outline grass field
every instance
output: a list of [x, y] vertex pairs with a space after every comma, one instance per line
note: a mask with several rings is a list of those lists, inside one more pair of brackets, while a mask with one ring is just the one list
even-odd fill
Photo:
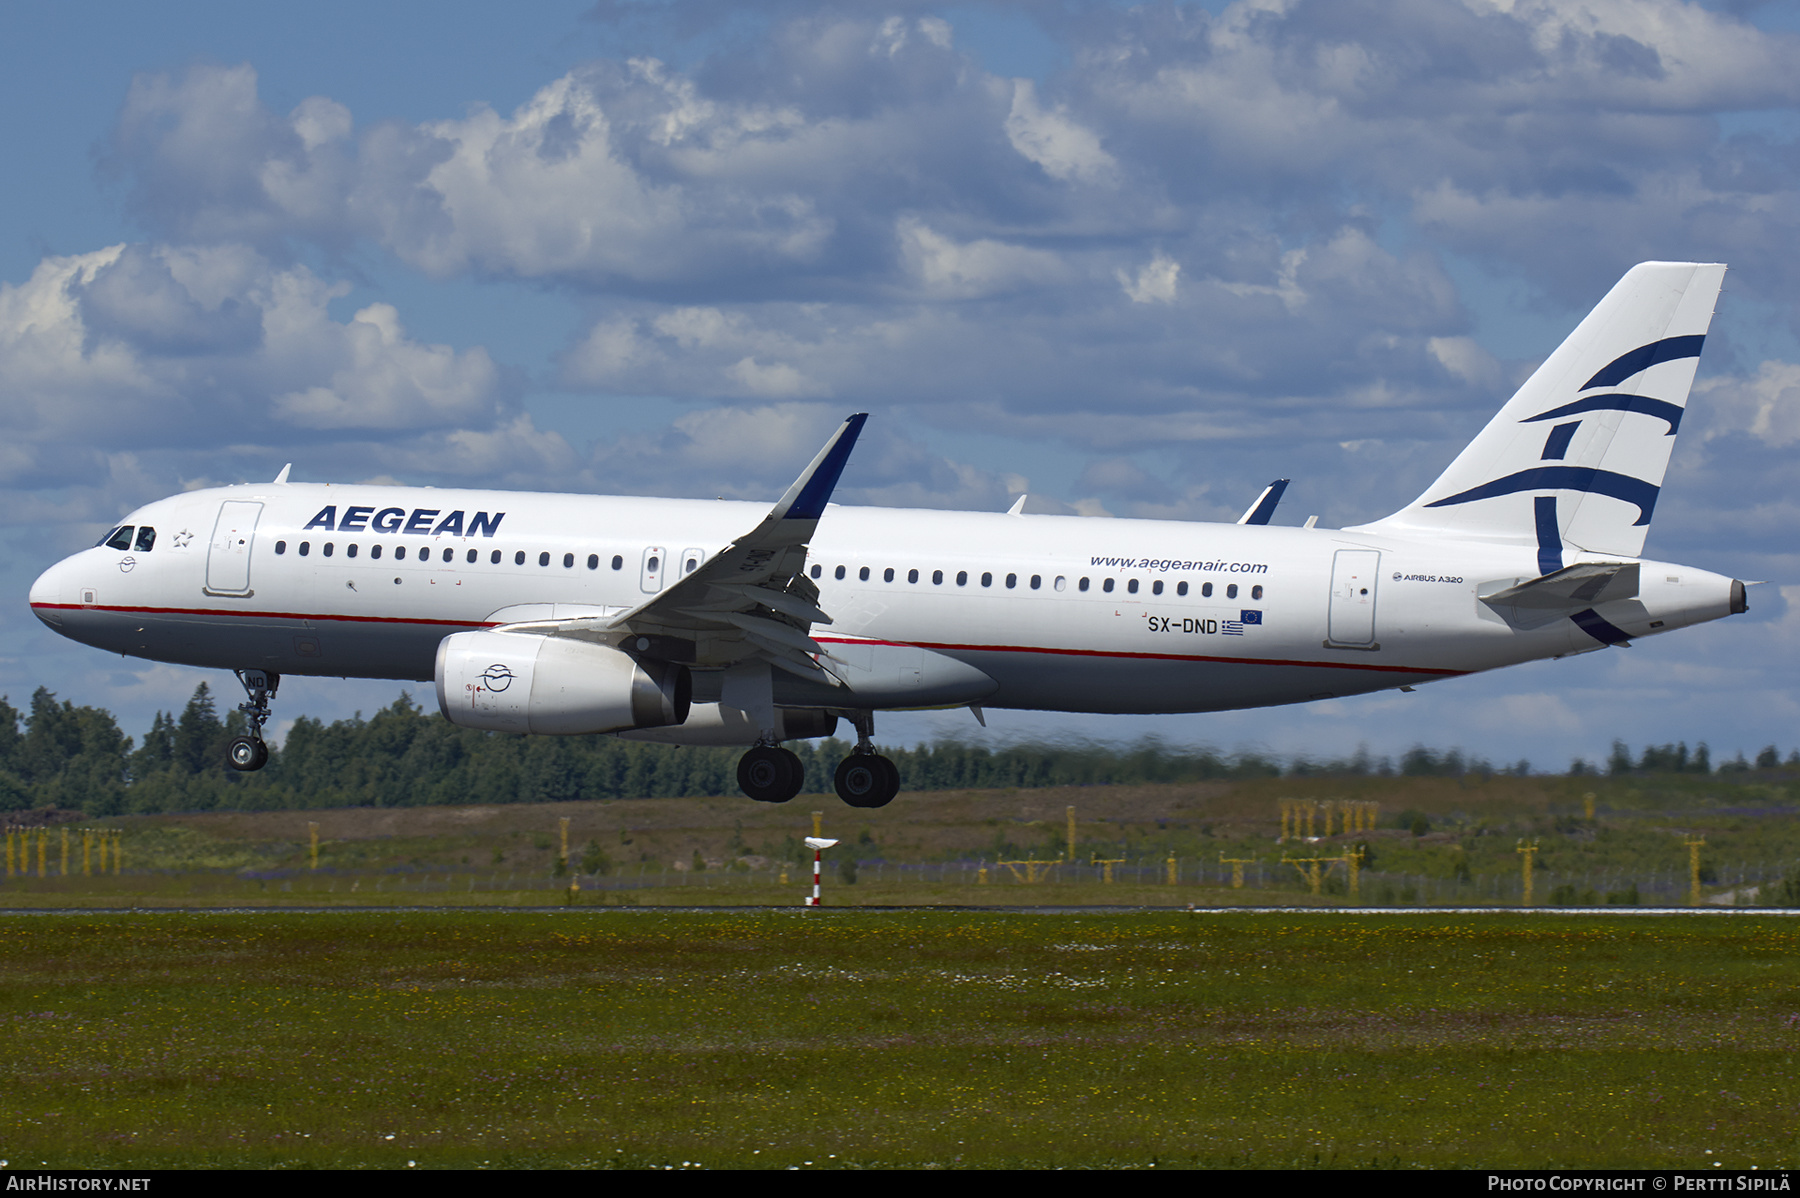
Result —
[[11, 1028], [0, 1070], [0, 1155], [11, 1167], [964, 1166], [1788, 1167], [1800, 1160], [1800, 980], [1793, 972], [1800, 920], [1750, 914], [1712, 917], [1133, 911], [1051, 914], [956, 910], [640, 910], [37, 914], [0, 921], [0, 1016]]

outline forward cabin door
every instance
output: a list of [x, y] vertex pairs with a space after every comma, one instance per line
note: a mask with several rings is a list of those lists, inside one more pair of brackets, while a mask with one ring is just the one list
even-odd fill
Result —
[[262, 502], [246, 501], [225, 501], [221, 505], [208, 551], [205, 593], [219, 595], [251, 595], [250, 567], [255, 531], [263, 506]]
[[1346, 550], [1335, 552], [1328, 620], [1328, 644], [1342, 646], [1375, 649], [1375, 613], [1380, 552], [1371, 550]]

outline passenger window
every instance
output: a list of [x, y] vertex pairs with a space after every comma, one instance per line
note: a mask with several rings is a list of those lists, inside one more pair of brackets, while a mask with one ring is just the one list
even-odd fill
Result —
[[156, 537], [156, 530], [149, 526], [141, 526], [137, 533], [135, 545], [136, 552], [147, 553], [153, 550]]
[[834, 571], [834, 578], [837, 580], [843, 580], [846, 576], [846, 568], [840, 564]]
[[526, 556], [523, 551], [515, 551], [514, 564], [521, 566], [525, 564]]
[[441, 559], [444, 563], [451, 563], [454, 559], [454, 550], [450, 548], [446, 548], [442, 550]]
[[884, 569], [883, 580], [889, 583], [893, 582], [895, 577], [895, 571], [892, 567]]
[[1114, 580], [1110, 578], [1103, 580], [1102, 588], [1104, 593], [1111, 593], [1114, 589]]
[[479, 557], [479, 552], [474, 549], [469, 549], [466, 554], [466, 564], [477, 564]]
[[1031, 589], [1036, 590], [1041, 588], [1041, 576], [1033, 574], [1030, 580], [1030, 585]]
[[867, 582], [870, 578], [871, 574], [870, 568], [865, 566], [859, 569], [859, 580]]
[[623, 559], [621, 555], [616, 555], [612, 558], [611, 567], [614, 571], [618, 571], [622, 569]]
[[370, 556], [372, 560], [378, 560], [382, 557], [383, 549], [381, 545], [378, 544], [371, 547]]
[[350, 558], [354, 558], [358, 556], [358, 546], [354, 543], [349, 543], [346, 548], [346, 555]]
[[934, 585], [942, 585], [943, 579], [943, 574], [942, 570], [934, 570], [932, 574], [932, 581]]
[[810, 576], [816, 580], [822, 577], [823, 567], [821, 564], [813, 564], [810, 569]]
[[1015, 588], [1017, 583], [1017, 574], [1009, 573], [1006, 577], [1005, 584], [1008, 589]]
[[322, 549], [323, 556], [328, 557], [333, 556], [334, 548], [334, 544], [328, 542], [323, 544]]
[[310, 543], [304, 541], [299, 544], [298, 550], [299, 556], [308, 556], [310, 551]]
[[1226, 599], [1237, 599], [1238, 592], [1238, 588], [1237, 584], [1231, 584], [1227, 586], [1226, 595]]
[[1053, 586], [1054, 590], [1058, 592], [1063, 592], [1066, 588], [1066, 576], [1057, 576], [1054, 581]]
[[493, 550], [490, 555], [490, 564], [500, 564], [502, 560], [502, 552], [498, 550]]
[[908, 571], [907, 582], [915, 584], [919, 581], [919, 571], [915, 568]]
[[[540, 567], [547, 567], [550, 562], [550, 554], [546, 551], [539, 553], [538, 563]], [[653, 563], [650, 569], [654, 570], [655, 567]]]
[[[394, 556], [395, 560], [405, 560], [407, 556], [407, 548], [403, 545], [395, 547]], [[304, 555], [305, 549], [305, 545], [303, 542], [301, 550]]]
[[981, 585], [985, 587], [990, 587], [992, 584], [992, 574], [988, 572], [983, 572], [981, 580]]
[[965, 571], [959, 571], [956, 576], [956, 584], [959, 586], [966, 586], [968, 579], [968, 573]]
[[1180, 581], [1177, 586], [1177, 596], [1187, 596], [1189, 587], [1187, 581]]
[[1089, 588], [1090, 583], [1088, 578], [1084, 577], [1079, 580], [1078, 586], [1078, 590], [1085, 593]]
[[596, 554], [590, 554], [587, 559], [587, 567], [590, 571], [598, 569], [599, 563], [599, 556]]
[[1264, 589], [1261, 585], [1257, 585], [1252, 588], [1252, 599], [1259, 600], [1263, 599]]
[[1201, 593], [1202, 597], [1210, 598], [1213, 593], [1213, 584], [1209, 582], [1202, 584]]
[[1130, 579], [1127, 584], [1127, 589], [1128, 593], [1136, 594], [1139, 589], [1139, 581], [1136, 579]]
[[1161, 595], [1165, 586], [1161, 580], [1154, 580], [1152, 587], [1152, 595]]
[[275, 550], [276, 555], [285, 555], [287, 544], [283, 539], [282, 541], [276, 541]]
[[127, 550], [131, 548], [134, 526], [122, 526], [110, 537], [104, 542], [106, 546], [119, 550]]
[[563, 565], [565, 569], [574, 567], [575, 561], [575, 557], [573, 553], [565, 553], [563, 559]]

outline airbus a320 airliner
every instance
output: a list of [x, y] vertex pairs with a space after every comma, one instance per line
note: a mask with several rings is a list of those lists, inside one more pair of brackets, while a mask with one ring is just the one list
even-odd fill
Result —
[[984, 513], [842, 507], [829, 502], [866, 417], [850, 416], [771, 510], [747, 503], [289, 482], [287, 468], [272, 482], [195, 491], [148, 503], [88, 548], [47, 569], [29, 592], [33, 612], [57, 633], [107, 651], [192, 666], [233, 669], [246, 689], [250, 733], [230, 746], [230, 765], [252, 771], [268, 761], [261, 731], [283, 673], [433, 681], [443, 716], [462, 727], [517, 734], [608, 733], [675, 744], [746, 745], [737, 776], [751, 799], [785, 802], [805, 784], [800, 760], [781, 741], [826, 736], [848, 718], [858, 739], [833, 781], [852, 807], [883, 807], [900, 789], [896, 768], [872, 746], [875, 711], [960, 706], [1112, 713], [1200, 712], [1300, 702], [1417, 685], [1512, 664], [1605, 648], [1747, 610], [1742, 581], [1640, 557], [1725, 270], [1721, 264], [1642, 263], [1626, 275], [1422, 496], [1387, 518], [1344, 529], [1270, 526], [1280, 481], [1235, 525]]

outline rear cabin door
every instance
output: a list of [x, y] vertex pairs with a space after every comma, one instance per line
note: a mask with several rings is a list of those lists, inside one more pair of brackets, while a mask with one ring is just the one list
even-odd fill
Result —
[[209, 594], [228, 595], [250, 595], [250, 567], [255, 531], [263, 506], [259, 501], [225, 501], [221, 505], [208, 551], [205, 592]]
[[1377, 586], [1380, 552], [1371, 550], [1346, 550], [1335, 552], [1328, 622], [1329, 643], [1339, 645], [1375, 648], [1375, 617]]

